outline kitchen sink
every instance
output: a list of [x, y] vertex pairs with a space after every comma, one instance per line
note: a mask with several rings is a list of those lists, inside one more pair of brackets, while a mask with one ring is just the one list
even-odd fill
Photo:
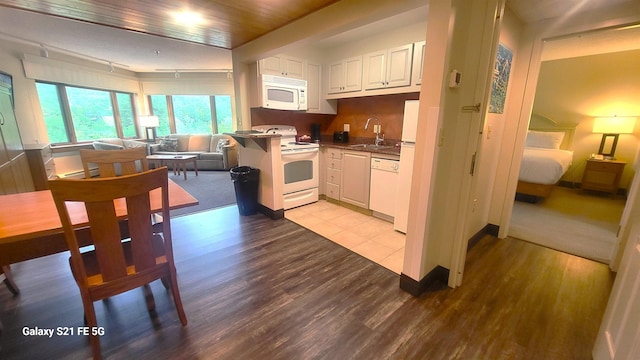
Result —
[[365, 149], [376, 150], [383, 149], [392, 148], [392, 146], [379, 145], [371, 144], [352, 144], [354, 145], [349, 145], [349, 147], [354, 148], [361, 148]]

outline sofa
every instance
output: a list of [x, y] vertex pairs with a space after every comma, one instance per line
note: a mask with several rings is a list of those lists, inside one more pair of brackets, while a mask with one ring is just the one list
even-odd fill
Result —
[[[159, 138], [159, 144], [155, 144], [150, 147], [151, 154], [164, 155], [197, 155], [196, 161], [198, 170], [228, 170], [238, 165], [238, 156], [237, 143], [231, 136], [223, 134], [172, 134], [167, 136]], [[194, 166], [191, 163], [187, 163], [187, 170]]]
[[131, 148], [144, 147], [147, 149], [147, 154], [151, 154], [151, 144], [147, 142], [140, 141], [127, 139], [113, 138], [104, 138], [93, 141], [93, 148], [97, 150], [114, 150]]

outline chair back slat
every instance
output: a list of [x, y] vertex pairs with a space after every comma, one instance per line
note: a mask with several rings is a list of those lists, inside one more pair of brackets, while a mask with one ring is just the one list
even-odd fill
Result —
[[118, 221], [113, 200], [110, 201], [86, 202], [85, 205], [90, 226], [90, 230], [101, 275], [105, 282], [127, 277], [127, 271], [123, 248], [122, 247]]
[[127, 197], [127, 204], [128, 214], [132, 214], [128, 218], [128, 222], [131, 241], [133, 259], [133, 263], [137, 272], [151, 268], [156, 265], [155, 260], [156, 256], [151, 242], [147, 240], [153, 236], [151, 217], [147, 214], [151, 214], [149, 193], [145, 193], [137, 196]]
[[80, 150], [80, 154], [86, 179], [91, 177], [91, 166], [98, 166], [99, 177], [111, 177], [123, 175], [128, 175], [149, 170], [149, 166], [146, 157], [146, 148], [141, 147], [118, 150], [94, 150], [84, 149]]

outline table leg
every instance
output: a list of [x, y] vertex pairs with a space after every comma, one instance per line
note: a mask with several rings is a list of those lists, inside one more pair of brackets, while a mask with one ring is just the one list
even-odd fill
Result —
[[195, 175], [198, 176], [198, 170], [197, 163], [196, 159], [193, 159], [194, 168], [195, 172]]
[[0, 274], [4, 273], [5, 276], [4, 283], [11, 292], [15, 295], [19, 294], [21, 292], [20, 291], [13, 279], [13, 277], [9, 266], [7, 265], [3, 265], [0, 269]]
[[182, 161], [181, 163], [182, 167], [182, 170], [184, 174], [184, 179], [187, 180], [186, 163], [186, 161]]

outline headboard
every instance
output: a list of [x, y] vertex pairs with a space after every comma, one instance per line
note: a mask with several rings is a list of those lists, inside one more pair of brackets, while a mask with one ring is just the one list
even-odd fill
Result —
[[529, 130], [549, 132], [564, 132], [565, 134], [562, 142], [559, 148], [566, 150], [571, 149], [575, 130], [577, 124], [561, 125], [557, 122], [550, 118], [541, 114], [532, 113], [529, 125]]

